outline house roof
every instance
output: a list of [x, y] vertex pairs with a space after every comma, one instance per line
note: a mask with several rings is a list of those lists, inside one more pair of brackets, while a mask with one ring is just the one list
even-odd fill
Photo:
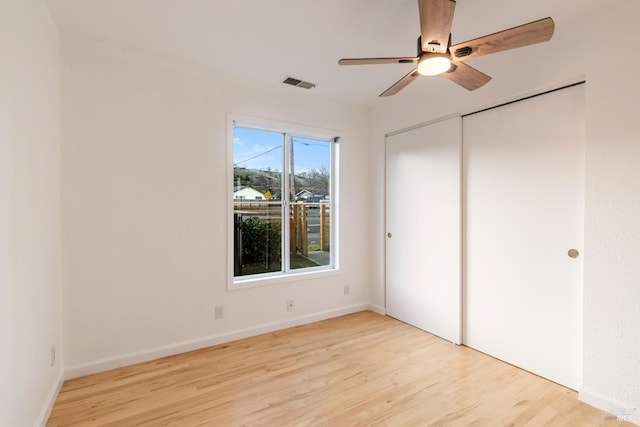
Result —
[[252, 187], [248, 186], [240, 185], [242, 186], [234, 186], [234, 193], [241, 190], [246, 189], [254, 190], [255, 191], [261, 194], [263, 194], [263, 193], [256, 189]]

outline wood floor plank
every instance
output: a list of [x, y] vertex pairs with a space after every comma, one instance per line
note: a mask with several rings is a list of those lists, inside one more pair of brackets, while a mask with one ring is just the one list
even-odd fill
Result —
[[578, 401], [575, 392], [463, 346], [457, 346], [391, 318], [368, 312], [363, 312], [250, 338], [67, 381], [63, 385], [47, 423], [48, 427], [77, 426], [121, 427], [126, 426], [360, 426], [596, 426], [611, 427], [631, 424], [607, 420], [605, 413]]

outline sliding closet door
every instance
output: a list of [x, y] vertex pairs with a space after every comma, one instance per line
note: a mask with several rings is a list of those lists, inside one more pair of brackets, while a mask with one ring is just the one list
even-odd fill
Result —
[[461, 301], [460, 262], [461, 251], [460, 234], [460, 169], [461, 147], [461, 119], [457, 117], [388, 137], [386, 143], [386, 219], [387, 223], [386, 266], [386, 306], [388, 315], [456, 343], [460, 343]]
[[584, 85], [579, 85], [465, 117], [463, 121], [463, 182], [466, 269], [465, 275], [464, 344], [574, 389], [581, 386], [582, 352], [582, 300], [584, 189]]

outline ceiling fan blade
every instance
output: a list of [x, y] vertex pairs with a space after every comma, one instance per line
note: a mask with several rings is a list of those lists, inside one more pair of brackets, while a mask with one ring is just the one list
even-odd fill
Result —
[[470, 91], [480, 88], [491, 80], [491, 77], [468, 65], [462, 62], [459, 62], [452, 65], [452, 70], [441, 75]]
[[396, 94], [404, 88], [415, 80], [419, 75], [418, 73], [417, 68], [410, 72], [378, 96], [383, 97], [394, 95]]
[[475, 57], [512, 49], [548, 41], [553, 35], [555, 26], [552, 18], [548, 17], [543, 19], [519, 26], [472, 40], [451, 46], [452, 60], [457, 61], [464, 60]]
[[340, 59], [338, 62], [339, 65], [359, 65], [382, 64], [392, 64], [413, 63], [417, 62], [419, 58], [417, 57], [390, 57], [386, 58], [350, 58]]
[[448, 46], [450, 33], [456, 2], [453, 0], [419, 0], [419, 8], [422, 46], [422, 50], [426, 52], [435, 52], [446, 53]]

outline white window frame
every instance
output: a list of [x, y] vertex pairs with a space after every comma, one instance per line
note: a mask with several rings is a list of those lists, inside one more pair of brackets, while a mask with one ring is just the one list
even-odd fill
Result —
[[[339, 132], [330, 130], [263, 119], [235, 114], [227, 114], [227, 205], [228, 216], [227, 235], [227, 290], [236, 290], [308, 279], [315, 279], [339, 274], [339, 199], [339, 155], [338, 142], [341, 137]], [[329, 265], [292, 270], [284, 260], [288, 259], [289, 247], [289, 202], [288, 197], [282, 200], [283, 210], [282, 233], [282, 250], [283, 267], [282, 271], [244, 276], [234, 277], [234, 228], [233, 187], [234, 182], [233, 153], [233, 135], [235, 126], [281, 133], [285, 136], [283, 140], [283, 166], [284, 194], [288, 194], [289, 182], [284, 176], [285, 164], [288, 164], [289, 150], [284, 149], [291, 141], [291, 139], [297, 137], [331, 141], [330, 168], [331, 179], [330, 184], [330, 237], [331, 245]]]

